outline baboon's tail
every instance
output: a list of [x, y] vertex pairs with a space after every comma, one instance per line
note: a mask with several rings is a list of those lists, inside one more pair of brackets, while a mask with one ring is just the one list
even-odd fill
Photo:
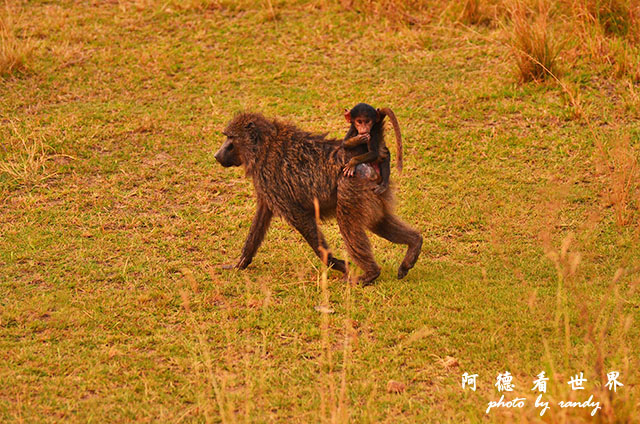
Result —
[[397, 159], [397, 169], [401, 174], [403, 167], [403, 161], [402, 142], [400, 130], [398, 122], [394, 113], [390, 108], [381, 108], [380, 111], [389, 117], [393, 126], [395, 134], [396, 141]]

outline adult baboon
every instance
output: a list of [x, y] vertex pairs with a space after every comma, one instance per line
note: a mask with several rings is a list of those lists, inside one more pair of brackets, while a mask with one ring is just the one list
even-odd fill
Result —
[[[215, 155], [216, 160], [225, 167], [242, 166], [245, 170], [245, 174], [253, 180], [257, 203], [257, 210], [239, 259], [234, 267], [244, 269], [250, 264], [268, 228], [273, 214], [281, 216], [302, 234], [317, 255], [322, 258], [321, 246], [328, 250], [327, 244], [315, 221], [314, 197], [318, 199], [321, 217], [336, 216], [349, 253], [353, 259], [364, 271], [358, 282], [368, 285], [378, 277], [381, 268], [375, 262], [365, 228], [393, 242], [410, 245], [398, 272], [398, 277], [403, 278], [415, 263], [419, 255], [422, 242], [421, 235], [393, 215], [390, 189], [379, 195], [373, 193], [376, 183], [367, 178], [342, 176], [344, 155], [336, 152], [342, 142], [303, 131], [292, 125], [254, 113], [241, 113], [234, 117], [223, 132], [227, 138]], [[346, 272], [345, 262], [329, 254], [326, 264], [342, 272]]]

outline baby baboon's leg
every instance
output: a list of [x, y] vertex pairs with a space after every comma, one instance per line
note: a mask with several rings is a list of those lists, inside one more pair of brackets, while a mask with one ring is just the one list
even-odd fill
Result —
[[389, 186], [390, 174], [390, 163], [391, 159], [390, 155], [386, 155], [388, 156], [379, 163], [381, 180], [380, 184], [378, 184], [374, 190], [374, 193], [378, 194], [382, 194], [387, 190]]
[[394, 215], [388, 213], [376, 224], [371, 229], [374, 233], [394, 243], [409, 245], [406, 254], [398, 270], [398, 278], [402, 279], [415, 264], [420, 254], [423, 240], [421, 235], [415, 230], [402, 221]]

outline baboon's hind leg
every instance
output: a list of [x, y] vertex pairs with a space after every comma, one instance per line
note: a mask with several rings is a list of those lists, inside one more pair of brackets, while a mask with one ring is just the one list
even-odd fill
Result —
[[345, 242], [346, 248], [349, 255], [358, 266], [363, 270], [363, 274], [358, 279], [358, 283], [362, 285], [367, 285], [372, 284], [375, 279], [380, 275], [381, 269], [376, 262], [373, 255], [370, 242], [363, 227], [352, 222], [348, 222], [342, 214], [338, 213], [337, 216], [340, 232]]
[[415, 264], [420, 254], [423, 241], [422, 236], [415, 230], [402, 221], [397, 216], [391, 214], [387, 214], [376, 224], [370, 229], [376, 234], [394, 243], [409, 245], [406, 254], [398, 270], [398, 278], [401, 279], [406, 276], [408, 272]]

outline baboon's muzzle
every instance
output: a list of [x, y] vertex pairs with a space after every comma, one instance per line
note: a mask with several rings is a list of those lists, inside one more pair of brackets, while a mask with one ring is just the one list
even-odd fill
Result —
[[242, 162], [237, 154], [236, 150], [233, 145], [230, 141], [226, 141], [215, 154], [214, 157], [223, 167], [240, 166]]

